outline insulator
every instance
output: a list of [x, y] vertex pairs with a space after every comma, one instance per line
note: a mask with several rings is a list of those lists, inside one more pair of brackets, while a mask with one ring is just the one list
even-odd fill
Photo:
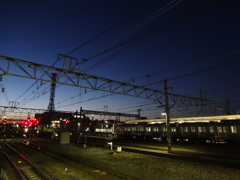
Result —
[[5, 92], [5, 88], [2, 88], [2, 92]]

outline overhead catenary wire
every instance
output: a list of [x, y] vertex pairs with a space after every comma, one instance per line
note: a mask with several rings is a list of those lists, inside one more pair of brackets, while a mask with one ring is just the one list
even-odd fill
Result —
[[[76, 48], [70, 51], [67, 55], [69, 55], [78, 50], [84, 46], [95, 40], [104, 34], [108, 32], [117, 26], [128, 20], [130, 18], [134, 16], [150, 5], [156, 0], [150, 0], [152, 1], [148, 1], [142, 5], [134, 11], [119, 21], [118, 21], [110, 26], [106, 29], [90, 39]], [[84, 58], [83, 62], [87, 62], [85, 61], [89, 59], [86, 59]]]
[[[236, 51], [232, 51], [225, 53], [212, 57], [206, 59], [194, 61], [190, 63], [178, 66], [161, 71], [161, 73], [169, 71], [176, 70], [186, 67], [191, 67], [189, 66], [197, 65], [201, 63], [210, 62], [208, 61], [218, 60], [219, 58], [226, 57], [231, 55], [240, 53], [240, 50], [234, 50]], [[228, 65], [232, 65], [239, 62], [238, 60], [237, 62], [233, 63], [229, 63], [219, 66], [217, 66], [209, 68], [202, 70], [197, 71], [190, 73], [185, 74], [170, 78], [167, 80], [172, 80], [189, 76], [194, 75], [196, 74], [205, 72], [215, 70], [215, 69], [227, 67]], [[163, 80], [155, 82], [154, 82], [150, 84], [146, 84], [143, 86], [148, 86], [157, 84], [162, 83], [163, 83]], [[111, 95], [103, 96], [96, 98], [97, 99], [102, 98], [113, 95], [115, 94], [109, 94]], [[139, 78], [134, 78], [137, 79]], [[93, 100], [95, 99], [90, 99]], [[94, 91], [93, 89], [92, 91]], [[71, 99], [70, 97], [69, 99]], [[68, 106], [70, 106], [69, 104]]]
[[[124, 32], [108, 42], [105, 42], [104, 45], [107, 46], [107, 44], [113, 44], [113, 42], [119, 41], [123, 39], [125, 37], [131, 33], [132, 33], [137, 30], [142, 26], [145, 25], [150, 22], [164, 13], [168, 11], [177, 5], [182, 2], [182, 0], [178, 1], [174, 0], [176, 1], [172, 1], [163, 7], [159, 9], [155, 12], [146, 18], [145, 18], [139, 22], [128, 29]], [[100, 52], [94, 53], [92, 54], [94, 55], [88, 55], [91, 57], [87, 58], [83, 58], [85, 59], [85, 62], [91, 60], [100, 55], [104, 54], [109, 51], [109, 49], [113, 50], [114, 48], [113, 49], [109, 48], [105, 48], [105, 50], [101, 50]], [[123, 45], [125, 44], [124, 42]], [[101, 49], [103, 49], [102, 47]], [[117, 46], [116, 47], [117, 49]]]
[[136, 76], [135, 80], [139, 80], [150, 76], [153, 76], [161, 74], [168, 72], [177, 70], [188, 67], [195, 65], [199, 65], [198, 64], [212, 61], [217, 60], [220, 58], [225, 57], [236, 54], [239, 54], [240, 53], [240, 49], [238, 49], [236, 50], [230, 51], [225, 53], [214, 56], [206, 59], [202, 59], [198, 60], [188, 63], [173, 67], [169, 68], [156, 72], [143, 76], [137, 77]]
[[[217, 60], [219, 58], [224, 57], [235, 54], [240, 52], [240, 50], [235, 50], [237, 51], [233, 51], [226, 53], [222, 54], [206, 59], [195, 61], [192, 63], [190, 63], [183, 65], [168, 69], [165, 71], [161, 71], [164, 72], [165, 72], [169, 70], [176, 70], [180, 68], [187, 67], [199, 64], [200, 63], [208, 62], [210, 61]], [[189, 76], [204, 72], [214, 70], [220, 68], [226, 67], [228, 65], [232, 65], [232, 63], [228, 63], [220, 66], [209, 68], [204, 70], [196, 71], [191, 73], [185, 74], [175, 77], [169, 78], [169, 80], [172, 80]], [[144, 85], [147, 86], [148, 86], [159, 83], [161, 83], [164, 81], [159, 81], [149, 84]], [[73, 98], [79, 96], [79, 94], [77, 95], [62, 101], [61, 103]], [[107, 97], [115, 94], [109, 94], [111, 95], [107, 95], [96, 98], [97, 99]], [[72, 104], [67, 104], [69, 105], [61, 106], [58, 108], [63, 107], [74, 105]], [[43, 94], [47, 92], [43, 91], [41, 91], [43, 92], [39, 94]], [[29, 100], [30, 101], [37, 97], [32, 97], [34, 98]], [[93, 92], [94, 90], [90, 91], [87, 92]], [[238, 61], [233, 64], [240, 62]], [[93, 99], [90, 100], [94, 100], [94, 97]], [[76, 103], [75, 103], [73, 104], [78, 104]], [[86, 100], [85, 102], [87, 102]], [[80, 103], [79, 101], [78, 103]]]
[[[87, 68], [84, 72], [91, 70], [109, 61], [113, 58], [120, 55], [121, 54], [140, 44], [141, 42], [146, 41], [146, 39], [152, 38], [154, 37], [152, 33], [148, 33], [150, 32], [156, 28], [156, 27], [152, 29], [130, 39], [114, 47], [96, 55], [89, 59], [94, 58], [100, 55], [112, 50], [125, 44], [129, 42], [127, 41], [138, 40], [128, 46], [113, 54], [107, 57], [93, 65]], [[183, 17], [187, 15], [189, 15], [189, 13], [193, 13], [193, 12], [201, 7], [205, 7], [207, 5], [204, 3], [199, 6], [192, 9], [187, 12], [184, 12], [183, 14], [176, 18], [171, 19], [171, 20], [166, 23], [161, 24], [164, 25], [169, 25], [177, 20], [179, 20]], [[157, 75], [156, 74], [162, 73], [163, 72], [158, 72], [151, 75]], [[173, 68], [165, 71], [174, 70], [174, 68]], [[143, 78], [144, 77], [139, 77], [141, 78], [134, 78], [136, 79], [134, 80]], [[183, 67], [186, 66], [188, 65], [183, 65]], [[159, 24], [157, 27], [158, 27], [157, 29], [159, 28]], [[225, 55], [229, 55], [231, 52], [228, 54]], [[178, 68], [182, 68], [180, 67], [175, 67]], [[150, 75], [146, 75], [149, 77]], [[234, 51], [233, 53], [235, 53]], [[218, 58], [217, 56], [216, 58]], [[191, 65], [190, 63], [189, 65]]]
[[145, 25], [150, 22], [164, 13], [168, 11], [174, 7], [182, 2], [184, 0], [181, 0], [177, 1], [172, 1], [163, 7], [159, 9], [147, 17], [142, 20], [125, 31], [118, 36], [114, 39], [113, 38], [112, 42], [121, 40], [124, 36], [125, 37], [131, 33], [137, 30], [141, 27]]
[[[134, 40], [135, 38], [141, 37], [141, 35], [144, 35], [145, 36], [146, 34], [145, 34], [146, 32], [144, 32], [143, 34], [140, 35], [140, 36], [136, 36], [133, 39], [130, 40]], [[116, 46], [112, 48], [110, 50], [116, 48]], [[105, 52], [100, 53], [100, 54], [105, 53]], [[147, 32], [151, 32], [151, 30]], [[123, 43], [124, 45], [126, 42]], [[73, 51], [69, 52], [72, 53]], [[122, 44], [120, 44], [120, 47]], [[103, 64], [103, 63], [100, 63], [100, 64]], [[107, 51], [109, 51], [108, 49]], [[96, 66], [94, 66], [95, 68]], [[81, 46], [81, 47], [83, 47]], [[167, 9], [168, 10], [168, 9]], [[155, 29], [155, 28], [154, 29]], [[101, 33], [100, 33], [101, 34]], [[94, 39], [94, 38], [93, 38]], [[128, 42], [128, 41], [127, 41]], [[97, 56], [98, 56], [98, 55]], [[109, 60], [109, 59], [108, 59]], [[106, 62], [106, 61], [105, 62]]]
[[[128, 19], [133, 16], [140, 12], [148, 6], [152, 4], [155, 1], [153, 0], [145, 3], [140, 7], [138, 8], [134, 11], [128, 15], [124, 18], [117, 22], [113, 24], [109, 27], [103, 31], [99, 33], [95, 36], [90, 39], [82, 44], [76, 48], [70, 51], [66, 54], [67, 56], [78, 50], [84, 46], [95, 40], [104, 34], [108, 32], [114, 28]], [[22, 97], [25, 94], [39, 81], [37, 80], [28, 88], [17, 98], [14, 100], [16, 101]], [[54, 67], [59, 61], [63, 57], [59, 58], [53, 63], [51, 67]], [[47, 72], [43, 73], [43, 75], [39, 78], [41, 79], [49, 70]], [[84, 62], [85, 62], [85, 60], [81, 61]]]
[[[208, 68], [203, 69], [201, 70], [188, 73], [173, 77], [168, 78], [169, 82], [170, 81], [178, 79], [187, 77], [201, 73], [202, 73], [215, 70], [221, 68], [226, 68], [228, 66], [238, 64], [240, 63], [240, 60], [237, 60], [237, 61], [226, 63], [222, 65], [215, 66]], [[163, 80], [159, 81], [157, 81], [150, 84], [143, 85], [146, 86], [154, 85], [156, 84], [163, 83]]]
[[197, 6], [190, 9], [181, 13], [178, 16], [174, 17], [167, 21], [159, 24], [152, 28], [140, 33], [137, 35], [126, 40], [125, 41], [113, 46], [113, 47], [110, 48], [96, 54], [88, 58], [87, 57], [87, 62], [88, 61], [102, 55], [118, 48], [123, 46], [127, 44], [138, 40], [147, 36], [151, 36], [155, 33], [164, 28], [188, 16], [208, 5], [211, 1], [209, 2], [205, 2], [197, 5]]
[[[110, 26], [110, 27], [103, 31], [98, 34], [89, 40], [79, 46], [68, 53], [66, 54], [69, 55], [74, 52], [78, 50], [82, 47], [95, 40], [101, 36], [102, 35], [109, 31], [118, 25], [122, 23], [131, 17], [135, 15], [144, 9], [148, 6], [153, 3], [153, 1], [145, 3], [143, 6], [142, 6], [136, 10], [126, 17], [114, 24]], [[33, 85], [28, 88], [22, 95], [18, 97], [15, 101], [17, 100], [29, 91], [37, 82], [37, 80]], [[54, 64], [53, 66], [60, 60], [59, 58]], [[31, 100], [29, 102], [33, 100], [35, 98], [31, 98]], [[81, 62], [86, 62], [85, 60]], [[80, 64], [82, 63], [78, 63], [78, 65]]]

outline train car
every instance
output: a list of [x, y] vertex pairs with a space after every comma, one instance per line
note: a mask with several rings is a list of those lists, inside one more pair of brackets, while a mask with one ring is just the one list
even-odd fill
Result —
[[[240, 120], [221, 120], [223, 121], [207, 122], [206, 121], [200, 122], [174, 122], [170, 123], [171, 139], [174, 141], [182, 141], [201, 142], [214, 143], [225, 142], [229, 142], [240, 143]], [[155, 123], [139, 122], [141, 123], [129, 124], [121, 124], [116, 127], [116, 133], [118, 137], [133, 138], [140, 138], [147, 139], [145, 138], [167, 140], [167, 128], [165, 123]]]
[[218, 139], [221, 140], [228, 142], [240, 142], [240, 120], [236, 120], [228, 121], [224, 120], [222, 121], [216, 125], [216, 129], [217, 133], [215, 133]]
[[115, 128], [117, 125], [118, 124], [116, 120], [94, 120], [96, 121], [91, 121], [90, 131], [93, 135], [108, 136], [114, 136], [116, 134], [115, 129]]
[[189, 141], [193, 142], [200, 141], [204, 142], [210, 140], [210, 141], [215, 138], [214, 132], [212, 131], [212, 127], [216, 126], [215, 125], [215, 123], [201, 122], [185, 122], [178, 125], [178, 137], [177, 135], [178, 140], [185, 141]]

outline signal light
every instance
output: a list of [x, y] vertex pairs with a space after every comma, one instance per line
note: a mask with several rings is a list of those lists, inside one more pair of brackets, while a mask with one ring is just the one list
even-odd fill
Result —
[[40, 123], [39, 122], [36, 118], [32, 119], [27, 119], [22, 122], [22, 126], [36, 126]]
[[65, 126], [66, 125], [70, 123], [70, 122], [71, 121], [67, 120], [65, 121], [64, 122]]

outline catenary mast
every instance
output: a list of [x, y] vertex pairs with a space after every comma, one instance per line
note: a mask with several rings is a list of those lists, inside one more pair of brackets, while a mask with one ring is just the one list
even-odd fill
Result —
[[51, 81], [52, 80], [51, 86], [50, 99], [48, 107], [48, 111], [54, 111], [55, 109], [54, 101], [55, 97], [56, 82], [57, 73], [52, 73]]

